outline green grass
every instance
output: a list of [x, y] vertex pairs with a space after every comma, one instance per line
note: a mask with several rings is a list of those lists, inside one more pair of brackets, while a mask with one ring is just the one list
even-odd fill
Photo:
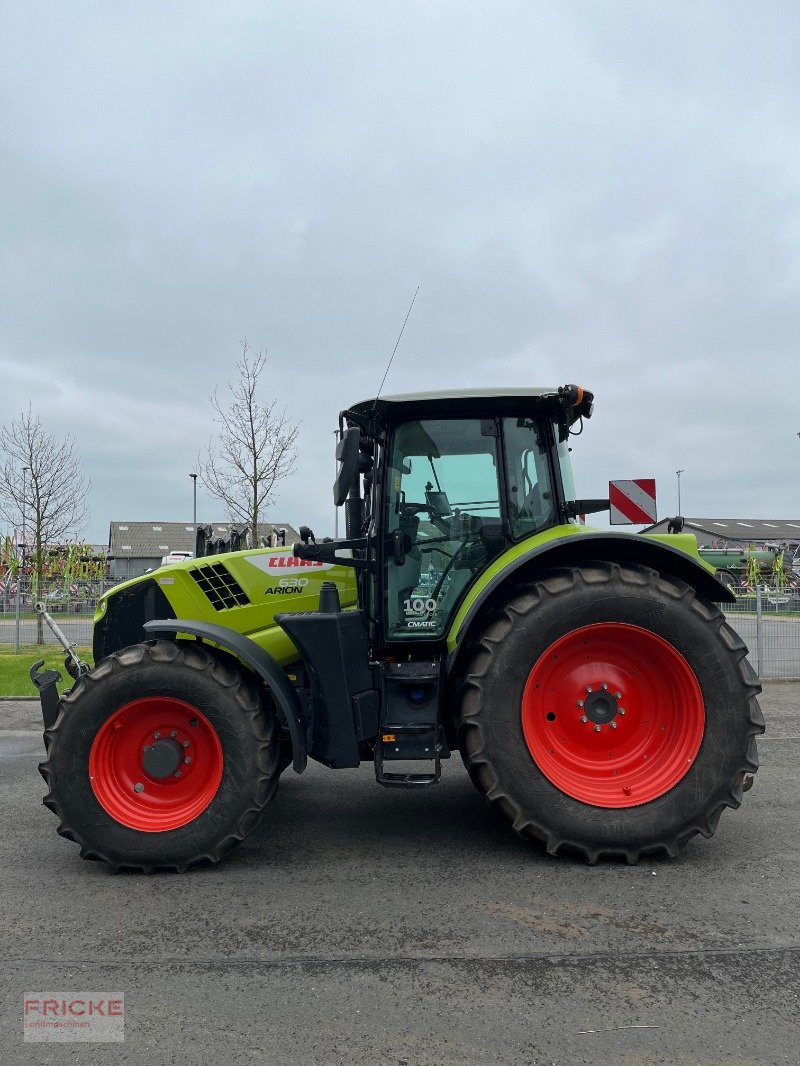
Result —
[[[19, 654], [0, 652], [0, 696], [37, 696], [37, 691], [30, 680], [29, 672], [33, 664], [40, 659], [45, 659], [45, 669], [58, 669], [62, 676], [62, 681], [58, 686], [61, 693], [71, 687], [73, 681], [64, 668], [65, 653], [55, 645], [40, 646], [32, 645], [22, 645]], [[78, 646], [76, 650], [81, 659], [91, 662], [91, 648]]]

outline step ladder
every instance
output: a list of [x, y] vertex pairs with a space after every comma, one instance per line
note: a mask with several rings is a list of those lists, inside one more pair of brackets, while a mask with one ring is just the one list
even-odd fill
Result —
[[[379, 784], [388, 787], [424, 787], [438, 783], [441, 776], [441, 760], [443, 755], [449, 755], [443, 735], [440, 718], [441, 664], [436, 662], [383, 663], [382, 697], [377, 739], [375, 743], [374, 756], [376, 779]], [[385, 768], [387, 762], [412, 760], [429, 761], [434, 765], [428, 772], [392, 772]]]

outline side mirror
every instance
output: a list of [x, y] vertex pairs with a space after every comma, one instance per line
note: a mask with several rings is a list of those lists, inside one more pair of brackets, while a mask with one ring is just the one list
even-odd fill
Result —
[[359, 471], [359, 454], [360, 430], [356, 427], [346, 429], [336, 448], [336, 457], [340, 464], [339, 472], [333, 487], [334, 505], [338, 507], [344, 504], [354, 480]]

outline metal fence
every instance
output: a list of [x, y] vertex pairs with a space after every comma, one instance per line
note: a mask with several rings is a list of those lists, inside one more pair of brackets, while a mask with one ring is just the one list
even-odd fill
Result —
[[738, 598], [736, 603], [722, 607], [728, 622], [748, 645], [750, 661], [760, 678], [800, 678], [800, 591], [778, 591], [760, 586], [755, 592]]
[[[776, 592], [760, 587], [756, 592], [738, 598], [736, 603], [722, 607], [728, 622], [747, 644], [751, 663], [761, 678], [800, 678], [800, 591]], [[98, 599], [114, 582], [95, 582], [65, 587], [60, 585], [44, 589], [42, 598], [49, 612], [56, 620], [68, 639], [80, 646], [91, 646], [94, 608]], [[33, 609], [34, 602], [29, 589], [23, 585], [17, 601], [16, 586], [12, 584], [0, 594], [0, 652], [13, 652], [17, 646], [29, 646], [37, 643], [40, 628]], [[45, 644], [56, 644], [55, 638], [46, 625], [42, 624], [41, 635]]]
[[34, 603], [40, 599], [70, 640], [81, 646], [91, 646], [94, 611], [97, 601], [115, 582], [79, 582], [65, 585], [63, 581], [43, 586], [40, 594], [36, 595], [24, 578], [18, 586], [13, 577], [1, 583], [0, 596], [0, 652], [13, 652], [19, 646], [37, 645], [40, 635], [46, 645], [57, 643], [49, 628], [38, 620], [34, 611]]

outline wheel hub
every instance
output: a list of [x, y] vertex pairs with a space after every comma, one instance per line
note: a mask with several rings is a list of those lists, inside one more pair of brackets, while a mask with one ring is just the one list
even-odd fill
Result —
[[704, 737], [705, 711], [701, 690], [691, 667], [677, 649], [654, 632], [625, 623], [602, 622], [581, 627], [563, 635], [546, 649], [533, 665], [523, 693], [521, 712], [523, 733], [532, 758], [547, 779], [570, 797], [593, 806], [612, 808], [631, 807], [650, 802], [673, 788], [691, 768]]
[[224, 762], [220, 739], [213, 724], [197, 707], [173, 697], [152, 696], [133, 701], [112, 713], [97, 732], [89, 754], [89, 776], [92, 789], [99, 804], [110, 816], [123, 825], [144, 832], [162, 832], [177, 829], [198, 817], [211, 803], [222, 781]]
[[142, 758], [142, 765], [146, 773], [151, 777], [159, 781], [174, 774], [184, 761], [184, 747], [175, 739], [170, 737], [158, 740], [151, 744], [144, 747]]
[[598, 725], [605, 725], [611, 723], [617, 715], [619, 710], [619, 704], [614, 694], [602, 687], [587, 694], [583, 703], [583, 712], [590, 721]]

